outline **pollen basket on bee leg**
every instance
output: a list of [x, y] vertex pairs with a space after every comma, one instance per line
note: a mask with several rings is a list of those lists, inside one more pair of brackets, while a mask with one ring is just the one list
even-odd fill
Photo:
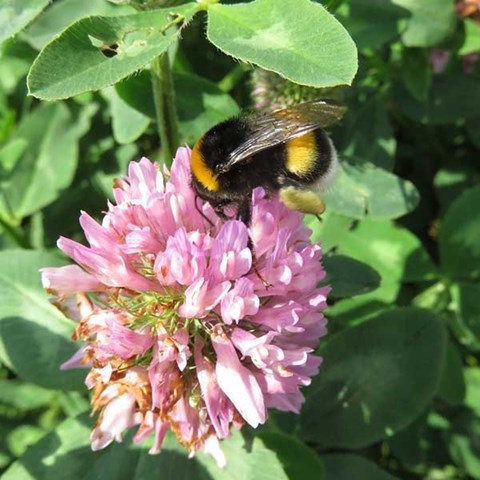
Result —
[[291, 186], [280, 188], [279, 195], [281, 200], [288, 208], [306, 213], [313, 214], [319, 216], [325, 211], [325, 204], [316, 192], [306, 189], [302, 189]]

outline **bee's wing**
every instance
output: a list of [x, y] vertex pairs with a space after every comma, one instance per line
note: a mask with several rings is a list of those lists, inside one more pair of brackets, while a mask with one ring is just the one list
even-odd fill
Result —
[[232, 167], [258, 152], [313, 131], [320, 127], [326, 127], [340, 120], [346, 110], [344, 106], [325, 100], [315, 100], [307, 102], [257, 117], [250, 128], [247, 140], [230, 153], [222, 167], [220, 173], [228, 172]]

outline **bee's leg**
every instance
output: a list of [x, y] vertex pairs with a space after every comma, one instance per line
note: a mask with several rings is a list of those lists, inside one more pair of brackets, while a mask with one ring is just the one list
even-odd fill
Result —
[[279, 190], [279, 196], [284, 205], [293, 210], [296, 210], [308, 214], [313, 214], [318, 218], [325, 212], [325, 204], [317, 191], [307, 187], [299, 182], [289, 179], [287, 182], [286, 180]]
[[[237, 214], [237, 218], [241, 221], [247, 225], [250, 225], [251, 219], [251, 195], [249, 195], [247, 199], [242, 202], [239, 206]], [[266, 289], [272, 285], [267, 281], [265, 280], [258, 270], [257, 265], [257, 258], [253, 241], [250, 235], [248, 237], [248, 248], [250, 249], [252, 256], [252, 268], [255, 273]]]
[[199, 196], [197, 194], [195, 197], [195, 207], [198, 213], [213, 227], [214, 225], [212, 221], [204, 214], [202, 208], [198, 205], [197, 201], [199, 198]]

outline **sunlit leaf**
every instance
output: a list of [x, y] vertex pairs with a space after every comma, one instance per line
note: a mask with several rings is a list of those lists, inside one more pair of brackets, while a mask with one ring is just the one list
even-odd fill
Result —
[[4, 41], [18, 32], [34, 19], [48, 4], [50, 0], [4, 0], [0, 5], [0, 43]]
[[319, 4], [306, 0], [256, 0], [255, 2], [235, 5], [215, 4], [209, 6], [207, 36], [220, 50], [241, 60], [255, 64], [267, 70], [271, 70], [296, 83], [318, 87], [325, 87], [351, 83], [357, 69], [357, 54], [355, 45], [347, 32], [338, 21]]
[[86, 91], [96, 90], [110, 86], [148, 64], [176, 41], [181, 31], [176, 25], [186, 25], [197, 11], [199, 7], [196, 2], [180, 6], [116, 17], [87, 17], [76, 22], [69, 27], [43, 49], [32, 66], [28, 78], [29, 93], [41, 99], [58, 99], [70, 97]]
[[16, 250], [0, 252], [0, 359], [24, 380], [48, 388], [54, 388], [67, 390], [81, 388], [85, 373], [80, 370], [71, 370], [60, 373], [60, 365], [72, 356], [76, 348], [70, 337], [75, 325], [50, 304], [46, 295], [42, 292], [38, 270], [42, 267], [65, 264], [54, 255], [31, 251]]

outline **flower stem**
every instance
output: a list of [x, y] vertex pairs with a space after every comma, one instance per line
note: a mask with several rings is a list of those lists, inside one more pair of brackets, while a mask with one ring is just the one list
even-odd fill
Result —
[[160, 138], [163, 163], [170, 167], [176, 150], [179, 145], [178, 123], [175, 105], [175, 96], [171, 71], [167, 51], [152, 61], [151, 70], [152, 85], [156, 115], [158, 132]]

